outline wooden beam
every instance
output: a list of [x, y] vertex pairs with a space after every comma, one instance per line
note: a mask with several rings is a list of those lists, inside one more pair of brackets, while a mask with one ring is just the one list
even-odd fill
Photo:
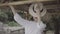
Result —
[[31, 1], [22, 1], [12, 2], [8, 3], [0, 4], [0, 6], [4, 6], [11, 5], [16, 5], [27, 4], [35, 2], [41, 2], [52, 1], [56, 1], [54, 0], [33, 0]]
[[60, 4], [59, 6], [55, 5], [46, 5], [44, 6], [48, 9], [55, 9], [60, 8]]

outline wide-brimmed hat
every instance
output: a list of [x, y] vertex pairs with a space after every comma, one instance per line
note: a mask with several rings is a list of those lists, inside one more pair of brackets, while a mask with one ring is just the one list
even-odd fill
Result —
[[43, 17], [46, 13], [47, 11], [45, 7], [44, 8], [42, 3], [35, 3], [31, 5], [30, 4], [29, 10], [29, 14], [34, 17], [37, 17], [39, 15], [35, 14], [37, 13], [33, 11], [39, 11], [37, 10], [35, 10], [37, 6], [37, 9], [39, 9], [40, 12], [41, 10], [40, 16]]

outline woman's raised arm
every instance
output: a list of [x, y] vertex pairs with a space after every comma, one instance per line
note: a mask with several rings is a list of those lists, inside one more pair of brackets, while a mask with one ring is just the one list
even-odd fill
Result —
[[21, 17], [15, 10], [13, 6], [9, 6], [11, 9], [14, 15], [14, 18], [17, 23], [23, 25], [23, 26], [27, 26], [31, 24], [31, 21], [26, 20]]

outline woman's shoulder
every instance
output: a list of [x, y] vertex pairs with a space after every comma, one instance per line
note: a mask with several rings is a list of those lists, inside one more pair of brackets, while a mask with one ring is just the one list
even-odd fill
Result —
[[45, 25], [42, 21], [38, 23], [37, 22], [37, 26], [40, 28], [45, 28], [46, 27], [46, 23]]

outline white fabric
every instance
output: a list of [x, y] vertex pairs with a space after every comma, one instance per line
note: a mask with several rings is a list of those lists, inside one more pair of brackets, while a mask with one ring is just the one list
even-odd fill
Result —
[[32, 4], [29, 8], [29, 14], [32, 16], [37, 17], [37, 15], [33, 10], [33, 8], [34, 4]]
[[24, 27], [25, 27], [25, 34], [42, 34], [43, 30], [44, 30], [46, 26], [47, 25], [43, 24], [42, 20], [40, 23], [36, 23], [35, 21], [31, 21], [25, 20], [22, 18], [21, 17], [21, 16], [16, 13], [14, 16], [15, 21], [20, 24]]
[[[39, 16], [33, 11], [33, 6], [35, 11], [42, 10], [43, 8], [43, 11], [41, 13], [41, 17], [43, 17], [46, 13], [47, 12], [46, 8], [44, 8], [42, 3], [38, 3], [40, 4], [32, 4], [29, 8], [29, 14], [34, 17], [35, 17]], [[40, 8], [38, 8], [39, 5]], [[36, 7], [37, 7], [37, 8], [36, 9]]]

